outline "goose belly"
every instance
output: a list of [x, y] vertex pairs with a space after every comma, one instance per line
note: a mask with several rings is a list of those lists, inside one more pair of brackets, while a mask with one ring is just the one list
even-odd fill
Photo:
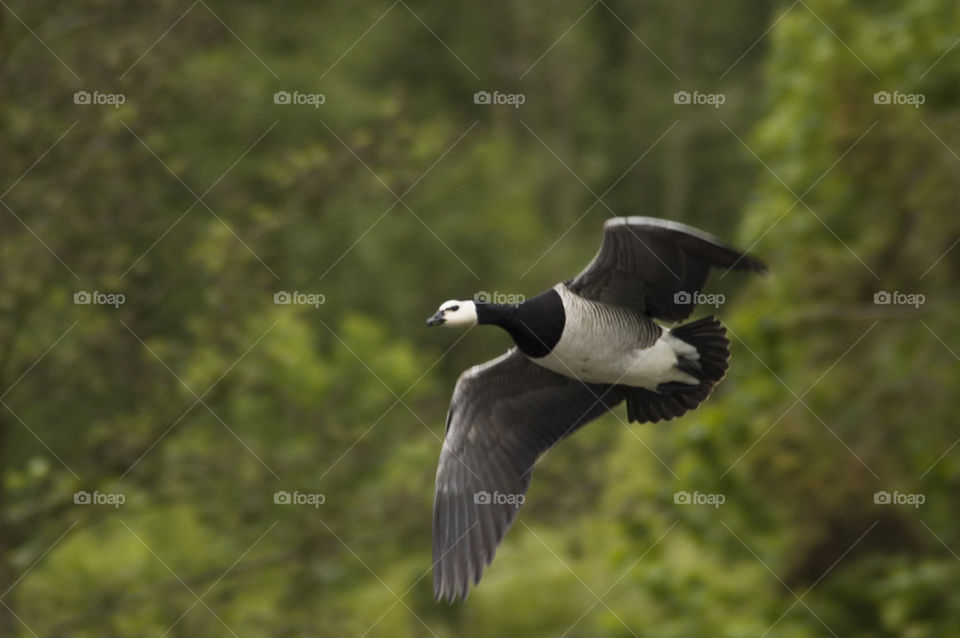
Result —
[[693, 347], [671, 335], [668, 330], [648, 318], [621, 308], [583, 298], [571, 292], [562, 283], [555, 287], [561, 297], [566, 319], [561, 337], [548, 354], [542, 357], [530, 357], [533, 362], [556, 373], [591, 383], [627, 385], [655, 390], [659, 384], [672, 381], [697, 384], [699, 380], [677, 368], [678, 354], [689, 356], [697, 352]]
[[614, 341], [588, 343], [571, 340], [567, 343], [562, 339], [547, 356], [531, 359], [543, 367], [560, 374], [592, 383], [619, 384], [652, 389], [675, 376], [674, 372], [682, 374], [676, 368], [677, 354], [665, 339], [659, 339], [652, 345], [645, 348], [637, 348], [634, 344]]

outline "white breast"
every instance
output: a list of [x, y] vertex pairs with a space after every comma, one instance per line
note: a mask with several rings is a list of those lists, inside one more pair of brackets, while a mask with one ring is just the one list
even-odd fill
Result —
[[626, 309], [584, 299], [576, 295], [561, 284], [554, 288], [560, 293], [566, 315], [566, 321], [561, 339], [547, 356], [532, 359], [535, 363], [560, 374], [593, 383], [618, 384], [655, 389], [658, 384], [668, 381], [698, 383], [697, 379], [676, 369], [677, 353], [693, 347], [668, 334], [667, 329]]

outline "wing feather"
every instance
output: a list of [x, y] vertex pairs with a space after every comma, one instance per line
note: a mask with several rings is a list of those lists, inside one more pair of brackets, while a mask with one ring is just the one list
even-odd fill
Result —
[[[466, 597], [471, 584], [477, 583], [515, 517], [529, 484], [534, 464], [541, 454], [566, 435], [620, 403], [624, 398], [617, 387], [586, 383], [554, 373], [535, 364], [515, 348], [501, 357], [466, 371], [457, 382], [447, 421], [447, 431], [437, 471], [433, 529], [434, 591], [437, 599], [453, 600]], [[496, 494], [511, 500], [493, 503]], [[477, 501], [478, 495], [488, 495], [490, 502]]]
[[604, 225], [604, 236], [600, 250], [587, 267], [567, 284], [572, 291], [586, 298], [631, 308], [649, 316], [667, 321], [678, 321], [688, 318], [695, 308], [694, 300], [703, 287], [711, 267], [758, 272], [766, 272], [766, 266], [762, 261], [736, 249], [704, 231], [672, 221], [646, 217], [622, 217], [609, 219]]

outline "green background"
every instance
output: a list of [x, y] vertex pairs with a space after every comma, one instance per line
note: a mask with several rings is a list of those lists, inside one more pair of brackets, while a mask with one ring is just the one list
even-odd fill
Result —
[[[6, 2], [0, 15], [0, 636], [45, 636], [950, 636], [960, 627], [960, 447], [958, 441], [960, 217], [960, 6], [953, 0], [880, 1], [444, 2]], [[449, 606], [432, 602], [430, 534], [433, 481], [449, 396], [459, 371], [503, 352], [509, 339], [497, 330], [427, 330], [423, 321], [444, 300], [486, 291], [529, 296], [579, 271], [598, 247], [603, 219], [628, 213], [658, 216], [694, 224], [751, 250], [772, 266], [767, 278], [714, 277], [706, 290], [726, 295], [718, 313], [730, 329], [733, 355], [729, 376], [702, 408], [670, 423], [624, 426], [623, 408], [577, 433], [543, 458], [517, 523], [468, 602]], [[275, 504], [277, 491], [324, 495], [319, 506]], [[80, 291], [123, 294], [122, 305], [74, 304]], [[278, 291], [323, 295], [321, 306], [273, 303]], [[523, 105], [475, 104], [477, 91], [523, 95]], [[721, 506], [675, 504], [679, 491], [724, 496]], [[924, 296], [922, 305], [873, 303], [882, 291]], [[276, 104], [278, 91], [323, 96], [323, 104]], [[675, 103], [678, 91], [723, 97], [723, 105]], [[74, 103], [78, 90], [96, 97], [122, 95], [123, 105]], [[81, 490], [123, 504], [75, 504]], [[923, 504], [874, 503], [881, 490]]]

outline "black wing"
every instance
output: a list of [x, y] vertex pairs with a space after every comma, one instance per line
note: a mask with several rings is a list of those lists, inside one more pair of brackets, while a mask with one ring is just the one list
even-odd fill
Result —
[[763, 262], [726, 244], [714, 236], [684, 224], [648, 217], [621, 217], [607, 220], [604, 226], [604, 236], [600, 250], [587, 267], [567, 284], [572, 291], [586, 298], [635, 309], [649, 316], [667, 321], [678, 321], [689, 317], [695, 307], [695, 301], [712, 267], [759, 272], [766, 272], [766, 266]]
[[530, 481], [533, 466], [539, 456], [556, 442], [577, 428], [619, 404], [623, 398], [620, 390], [612, 386], [586, 383], [554, 373], [535, 364], [515, 348], [502, 356], [464, 372], [457, 382], [447, 419], [447, 430], [437, 471], [433, 529], [434, 592], [437, 599], [466, 598], [471, 583], [479, 582], [483, 568], [491, 562], [498, 546], [516, 516]]

